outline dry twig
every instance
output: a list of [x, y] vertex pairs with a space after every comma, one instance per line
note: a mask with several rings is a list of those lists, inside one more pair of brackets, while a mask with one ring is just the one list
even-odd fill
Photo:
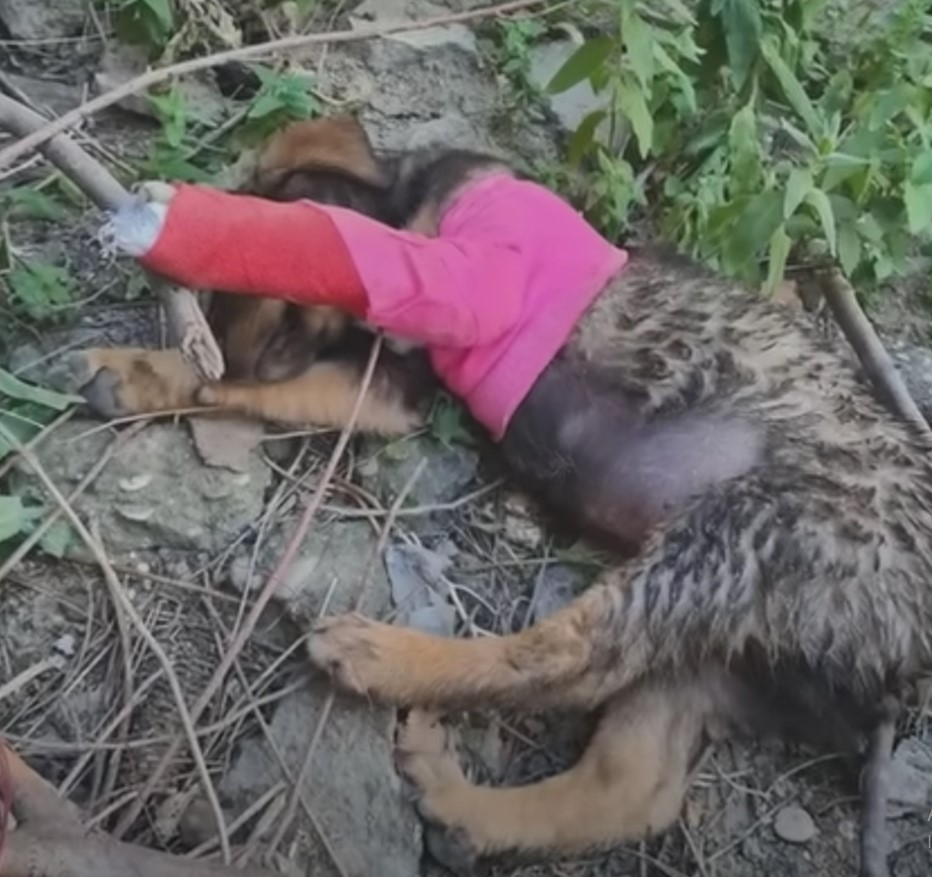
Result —
[[509, 14], [544, 4], [548, 0], [513, 0], [507, 2], [459, 13], [433, 17], [413, 22], [396, 23], [386, 26], [336, 32], [295, 35], [280, 39], [229, 50], [151, 70], [105, 93], [22, 137], [19, 141], [0, 151], [0, 170], [86, 118], [132, 95], [172, 78], [228, 63], [279, 54], [317, 44], [357, 42], [402, 32], [410, 32]]
[[[191, 722], [197, 722], [211, 701], [259, 622], [260, 616], [278, 589], [280, 583], [285, 579], [316, 514], [323, 502], [324, 497], [354, 430], [364, 400], [369, 388], [381, 348], [381, 336], [374, 343], [354, 406], [314, 492], [279, 562], [268, 578], [242, 625], [230, 643], [227, 651], [204, 690], [190, 710]], [[184, 737], [178, 736], [167, 749], [142, 790], [113, 831], [118, 838], [126, 832], [139, 815], [168, 766], [178, 753]]]
[[59, 506], [71, 525], [98, 563], [113, 597], [115, 605], [125, 614], [161, 665], [176, 703], [184, 730], [207, 797], [221, 834], [225, 863], [230, 861], [229, 844], [225, 834], [223, 813], [195, 731], [194, 722], [188, 710], [185, 697], [172, 663], [159, 642], [153, 635], [124, 590], [99, 540], [91, 533], [48, 475], [35, 454], [24, 447], [8, 429], [0, 423], [0, 436], [16, 450], [42, 483], [46, 490]]

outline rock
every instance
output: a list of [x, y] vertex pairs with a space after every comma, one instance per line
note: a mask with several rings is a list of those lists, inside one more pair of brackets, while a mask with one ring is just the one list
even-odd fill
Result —
[[83, 91], [79, 84], [75, 82], [67, 83], [54, 80], [24, 76], [6, 72], [6, 79], [30, 99], [30, 101], [40, 109], [46, 109], [57, 115], [62, 115], [80, 104], [83, 99]]
[[249, 465], [255, 451], [260, 445], [265, 434], [264, 424], [256, 420], [231, 417], [199, 417], [189, 417], [189, 424], [197, 451], [202, 461], [209, 466], [228, 468], [240, 472], [248, 471]]
[[777, 813], [774, 822], [774, 831], [782, 840], [796, 844], [805, 844], [819, 832], [810, 814], [804, 809], [796, 805], [790, 805], [780, 809]]
[[449, 588], [444, 575], [450, 564], [449, 557], [417, 545], [403, 544], [388, 547], [385, 557], [385, 565], [391, 589], [392, 600], [397, 610], [396, 623], [439, 636], [451, 636], [455, 633], [456, 613], [447, 598]]
[[[143, 73], [149, 66], [149, 60], [143, 47], [112, 42], [107, 44], [94, 77], [95, 86], [102, 93], [118, 87]], [[184, 98], [187, 116], [209, 125], [219, 123], [225, 112], [225, 103], [213, 74], [207, 73], [177, 80], [173, 86]], [[128, 95], [116, 104], [125, 111], [152, 118], [157, 118], [157, 113], [149, 96], [145, 93]]]
[[[362, 608], [365, 613], [376, 616], [385, 612], [390, 606], [389, 586], [383, 566], [374, 555], [377, 539], [370, 526], [361, 520], [313, 526], [300, 548], [292, 566], [280, 585], [277, 596], [285, 605], [291, 615], [299, 619], [317, 618], [330, 591], [327, 614], [335, 614], [353, 609], [365, 579], [365, 600]], [[263, 541], [251, 581], [249, 575], [253, 550], [245, 546], [234, 558], [229, 569], [230, 583], [240, 592], [248, 585], [255, 590], [263, 584], [279, 559], [294, 530], [303, 502], [281, 523], [277, 524]]]
[[[350, 19], [353, 29], [368, 28], [374, 26], [382, 27], [422, 20], [439, 16], [450, 10], [428, 0], [365, 0], [354, 9]], [[402, 43], [417, 49], [428, 49], [440, 46], [453, 46], [472, 55], [477, 51], [476, 37], [465, 24], [454, 23], [449, 25], [391, 34], [386, 39]]]
[[[255, 453], [242, 473], [208, 467], [199, 462], [189, 431], [176, 425], [155, 423], [122, 444], [92, 486], [74, 504], [83, 518], [98, 521], [105, 546], [116, 553], [153, 548], [218, 551], [261, 513], [271, 473]], [[57, 429], [54, 439], [40, 445], [37, 453], [48, 474], [64, 493], [69, 494], [105, 451], [114, 438], [97, 420], [74, 420]], [[42, 503], [48, 502], [39, 484], [23, 463], [13, 475], [15, 492], [23, 491]]]
[[24, 40], [36, 40], [53, 39], [78, 35], [82, 28], [85, 17], [84, 0], [43, 0], [39, 3], [34, 0], [0, 0], [0, 21], [13, 38]]
[[926, 815], [932, 799], [932, 749], [913, 736], [902, 740], [896, 748], [889, 773], [888, 813], [892, 817], [898, 817], [919, 811]]
[[371, 475], [362, 477], [363, 486], [379, 495], [387, 502], [394, 500], [407, 484], [422, 459], [428, 460], [426, 466], [411, 488], [407, 500], [407, 505], [433, 505], [446, 503], [458, 498], [476, 477], [480, 458], [476, 451], [458, 444], [446, 446], [429, 437], [424, 436], [407, 441], [386, 446], [373, 439], [364, 440], [361, 455], [370, 464], [365, 468]]
[[907, 388], [926, 419], [932, 421], [932, 351], [927, 348], [907, 343], [890, 344], [890, 352], [896, 366]]
[[460, 149], [486, 151], [492, 148], [488, 138], [484, 137], [469, 121], [460, 114], [451, 112], [413, 127], [404, 148], [409, 150], [424, 149], [436, 146], [454, 146]]
[[[343, 698], [336, 700], [303, 785], [303, 796], [319, 822], [341, 867], [341, 874], [407, 877], [418, 874], [422, 847], [420, 823], [413, 810], [404, 800], [402, 784], [394, 769], [392, 757], [392, 712]], [[330, 687], [322, 685], [287, 696], [276, 709], [268, 732], [289, 773], [285, 775], [265, 738], [248, 740], [217, 788], [231, 819], [243, 812], [280, 780], [298, 776]], [[305, 823], [297, 854], [301, 873], [330, 874], [335, 872], [322, 844], [303, 816], [298, 820]]]
[[[565, 132], [575, 132], [584, 118], [595, 110], [604, 109], [609, 105], [607, 99], [596, 94], [587, 79], [560, 94], [548, 95], [547, 99], [550, 107]], [[531, 51], [530, 79], [535, 86], [543, 91], [563, 65], [578, 49], [578, 44], [568, 39], [536, 45]]]

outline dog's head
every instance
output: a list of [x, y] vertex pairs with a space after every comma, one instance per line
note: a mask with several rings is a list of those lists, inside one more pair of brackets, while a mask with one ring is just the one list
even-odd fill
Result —
[[[377, 155], [362, 125], [352, 117], [342, 116], [292, 123], [273, 135], [260, 149], [249, 181], [243, 188], [244, 193], [276, 201], [312, 200], [318, 203], [346, 207], [390, 225], [399, 225], [392, 197], [392, 164]], [[276, 300], [217, 294], [211, 304], [211, 322], [224, 351], [229, 376], [234, 379], [282, 380], [300, 374], [326, 349], [333, 346], [348, 330], [352, 321], [346, 313], [326, 306], [298, 307]]]

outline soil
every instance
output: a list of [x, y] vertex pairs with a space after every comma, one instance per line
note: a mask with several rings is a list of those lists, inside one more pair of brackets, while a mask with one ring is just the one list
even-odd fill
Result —
[[[354, 442], [321, 514], [301, 549], [281, 602], [270, 608], [202, 720], [201, 742], [236, 845], [256, 862], [267, 852], [297, 783], [302, 790], [295, 820], [272, 858], [284, 873], [401, 877], [442, 873], [422, 855], [422, 834], [391, 761], [392, 716], [369, 705], [337, 701], [329, 713], [327, 685], [309, 678], [301, 657], [301, 632], [308, 619], [360, 603], [366, 613], [415, 623], [395, 601], [414, 584], [430, 595], [416, 607], [420, 620], [501, 634], [514, 631], [573, 597], [596, 573], [597, 558], [575, 551], [497, 478], [479, 446], [446, 446], [430, 435], [388, 445], [366, 439]], [[204, 689], [247, 609], [250, 598], [280, 556], [332, 447], [332, 436], [265, 434], [241, 452], [237, 465], [207, 463], [186, 422], [153, 423], [119, 449], [75, 507], [98, 526], [126, 591], [172, 661], [189, 703]], [[0, 731], [99, 826], [112, 829], [179, 729], [178, 710], [158, 664], [132, 630], [121, 632], [107, 588], [96, 568], [76, 548], [61, 560], [34, 552], [0, 583]], [[615, 877], [658, 874], [742, 877], [852, 874], [857, 865], [858, 759], [780, 741], [747, 741], [718, 746], [699, 765], [680, 823], [658, 838], [576, 861], [494, 866], [500, 877]], [[317, 86], [334, 101], [350, 100], [381, 147], [443, 139], [497, 148], [524, 158], [557, 154], [561, 117], [510, 118], [494, 73], [462, 29], [413, 42], [394, 38], [306, 55], [306, 66], [323, 71]], [[101, 217], [89, 210], [60, 225], [15, 221], [8, 232], [21, 253], [68, 266], [83, 303], [40, 331], [24, 323], [2, 332], [4, 363], [26, 377], [67, 348], [86, 344], [159, 343], [156, 311], [147, 296], [127, 301], [132, 272], [105, 259], [93, 241]], [[461, 750], [473, 776], [486, 783], [526, 783], [566, 768], [584, 744], [589, 722], [586, 718], [475, 715], [461, 725]], [[894, 877], [925, 877], [932, 866], [928, 820], [932, 791], [932, 737], [927, 710], [915, 708], [902, 728], [890, 822]], [[0, 72], [13, 75], [18, 88], [58, 110], [77, 100], [98, 69], [104, 44], [86, 18], [82, 37], [0, 49]], [[127, 837], [179, 853], [211, 844], [215, 831], [187, 752], [173, 763]], [[62, 489], [72, 490], [115, 439], [96, 422], [78, 415], [39, 446], [39, 456]], [[877, 316], [886, 340], [920, 354], [915, 380], [929, 382], [927, 278], [892, 289]], [[88, 146], [109, 162], [133, 164], [156, 131], [151, 121], [122, 110], [95, 117], [84, 128]], [[387, 510], [422, 458], [428, 462], [380, 557], [379, 538]], [[404, 3], [363, 3], [369, 15], [422, 14], [470, 5], [456, 2]], [[19, 465], [3, 488], [35, 492], [36, 483]], [[297, 781], [317, 728], [322, 730], [302, 782]], [[0, 186], [46, 173], [31, 165]], [[136, 702], [128, 722], [118, 717], [128, 695]]]

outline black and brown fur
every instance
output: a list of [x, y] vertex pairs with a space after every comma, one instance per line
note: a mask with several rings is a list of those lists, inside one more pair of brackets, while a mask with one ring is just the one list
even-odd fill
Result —
[[[826, 346], [802, 316], [762, 300], [681, 260], [642, 250], [606, 289], [520, 406], [500, 446], [512, 472], [544, 500], [637, 557], [612, 571], [567, 609], [515, 636], [466, 640], [437, 638], [350, 615], [318, 624], [309, 643], [310, 659], [345, 688], [384, 702], [441, 711], [483, 707], [601, 710], [601, 719], [586, 754], [569, 772], [527, 787], [498, 790], [468, 783], [439, 723], [427, 713], [414, 713], [399, 738], [400, 765], [419, 791], [421, 811], [434, 827], [433, 851], [454, 867], [467, 867], [474, 858], [508, 851], [574, 853], [661, 831], [679, 815], [691, 760], [700, 742], [763, 712], [790, 725], [796, 717], [846, 735], [884, 737], [905, 685], [932, 665], [932, 466], [925, 448], [876, 401], [851, 363]], [[341, 425], [351, 407], [360, 369], [316, 360], [297, 378], [277, 384], [220, 385], [199, 391], [191, 378], [162, 380], [164, 354], [92, 350], [83, 355], [89, 373], [107, 374], [108, 396], [124, 411], [183, 404], [194, 396], [268, 418]], [[362, 427], [391, 434], [419, 421], [389, 369], [372, 392]], [[886, 871], [875, 831], [884, 811], [868, 796], [862, 872], [877, 877]], [[448, 175], [438, 190], [441, 201], [455, 188]]]

